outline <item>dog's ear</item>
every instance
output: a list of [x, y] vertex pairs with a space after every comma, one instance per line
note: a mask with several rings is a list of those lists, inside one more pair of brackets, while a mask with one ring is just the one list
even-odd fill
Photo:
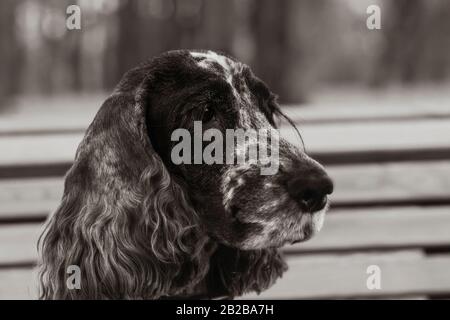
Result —
[[242, 295], [249, 292], [255, 292], [259, 293], [269, 288], [287, 270], [287, 266], [280, 252], [276, 249], [242, 250], [220, 245], [211, 258], [210, 265], [210, 271], [208, 275], [208, 292], [212, 297], [217, 296], [224, 295], [231, 298]]
[[[77, 151], [74, 164], [66, 175], [64, 191], [61, 204], [50, 218], [39, 242], [40, 258], [40, 270], [41, 298], [57, 299], [136, 298], [156, 298], [170, 294], [175, 294], [202, 276], [198, 274], [204, 272], [201, 250], [207, 240], [200, 228], [197, 217], [180, 185], [175, 181], [153, 148], [147, 132], [145, 117], [149, 92], [151, 85], [151, 71], [149, 66], [142, 66], [127, 73], [112, 95], [104, 103], [89, 128]], [[80, 287], [69, 291], [66, 281], [72, 281], [71, 274], [67, 273], [70, 264], [80, 267]]]

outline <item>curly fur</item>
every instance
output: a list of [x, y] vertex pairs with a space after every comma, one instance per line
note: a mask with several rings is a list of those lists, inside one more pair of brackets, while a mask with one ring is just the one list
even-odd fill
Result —
[[[181, 187], [173, 180], [156, 153], [152, 152], [150, 143], [143, 133], [143, 104], [123, 95], [118, 95], [110, 98], [102, 108], [116, 108], [115, 103], [123, 104], [125, 99], [129, 100], [128, 110], [120, 110], [117, 119], [109, 119], [109, 123], [103, 123], [105, 118], [97, 117], [78, 150], [75, 163], [67, 175], [62, 203], [50, 220], [42, 239], [42, 263], [41, 278], [43, 298], [158, 298], [163, 295], [176, 294], [195, 282], [205, 272], [202, 265], [206, 260], [202, 250], [208, 240], [199, 228], [196, 214], [189, 203]], [[66, 270], [69, 265], [78, 265], [84, 272], [81, 290], [66, 290]], [[131, 141], [138, 141], [131, 151], [127, 143]], [[126, 151], [132, 152], [134, 157], [130, 158]], [[97, 129], [103, 126], [103, 131]]]

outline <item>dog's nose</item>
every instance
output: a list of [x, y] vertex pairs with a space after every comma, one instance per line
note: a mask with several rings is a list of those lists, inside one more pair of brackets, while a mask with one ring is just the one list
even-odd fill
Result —
[[326, 173], [326, 172], [319, 168], [313, 168], [315, 169], [306, 170], [301, 172], [288, 180], [287, 187], [288, 192], [293, 199], [295, 199], [301, 205], [303, 209], [309, 212], [313, 212], [321, 210], [327, 204], [327, 198], [326, 196], [332, 193], [334, 188], [332, 180]]

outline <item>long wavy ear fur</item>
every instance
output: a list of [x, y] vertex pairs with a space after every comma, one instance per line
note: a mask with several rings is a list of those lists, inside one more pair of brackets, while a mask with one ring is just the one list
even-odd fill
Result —
[[[148, 135], [145, 121], [146, 103], [151, 71], [144, 66], [133, 70], [126, 74], [114, 93], [105, 101], [87, 132], [77, 151], [74, 164], [66, 176], [64, 192], [61, 204], [49, 220], [39, 242], [40, 260], [40, 298], [48, 299], [159, 298], [168, 295], [175, 295], [196, 284], [207, 272], [206, 262], [202, 250], [208, 240], [199, 226], [198, 218], [185, 195], [181, 186], [175, 181], [153, 149]], [[81, 288], [69, 290], [66, 283], [70, 275], [67, 271], [70, 265], [79, 266], [81, 273]]]
[[221, 245], [216, 250], [210, 261], [210, 270], [208, 276], [208, 292], [211, 296], [224, 295], [231, 298], [253, 291], [259, 293], [267, 289], [274, 284], [277, 279], [287, 270], [287, 266], [280, 252], [276, 248], [270, 249], [252, 250], [246, 251]]

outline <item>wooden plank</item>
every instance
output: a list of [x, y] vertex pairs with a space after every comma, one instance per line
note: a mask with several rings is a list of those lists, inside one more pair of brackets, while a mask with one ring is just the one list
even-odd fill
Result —
[[[283, 110], [292, 120], [300, 125], [321, 124], [330, 123], [380, 121], [404, 121], [430, 119], [441, 119], [450, 117], [450, 108], [441, 104], [426, 107], [402, 105], [394, 107], [390, 105], [357, 107], [353, 106], [335, 106], [297, 105], [284, 107]], [[0, 120], [0, 135], [5, 136], [36, 134], [65, 133], [69, 132], [74, 133], [84, 132], [94, 117], [102, 102], [99, 100], [97, 105], [90, 104], [91, 108], [84, 108], [81, 112], [78, 110], [70, 110], [63, 112], [41, 112], [39, 115], [26, 113], [19, 113], [3, 116]]]
[[36, 135], [74, 133], [83, 133], [86, 129], [94, 117], [97, 110], [93, 109], [88, 112], [48, 113], [44, 113], [37, 115], [14, 114], [0, 118], [0, 136], [4, 137], [6, 136], [10, 137], [24, 135]]
[[327, 105], [313, 104], [284, 106], [283, 111], [295, 122], [301, 124], [317, 124], [351, 122], [396, 121], [407, 121], [423, 119], [441, 119], [450, 117], [450, 108], [444, 103], [420, 105], [396, 104], [389, 103], [372, 105], [337, 105], [335, 102]]
[[17, 300], [18, 299], [22, 300], [37, 299], [38, 294], [37, 283], [37, 269], [21, 268], [18, 269], [0, 269], [0, 300], [11, 299]]
[[42, 224], [32, 223], [34, 224], [16, 224], [0, 225], [0, 266], [9, 265], [21, 265], [34, 264], [37, 260], [37, 241], [43, 229]]
[[328, 172], [335, 182], [335, 190], [331, 198], [332, 202], [338, 207], [356, 205], [361, 205], [380, 204], [385, 205], [397, 203], [418, 203], [422, 199], [427, 199], [431, 200], [446, 199], [450, 200], [450, 161], [436, 161], [434, 162], [412, 162], [381, 164], [362, 165], [342, 166], [330, 166], [326, 168]]
[[[420, 96], [413, 97], [414, 92], [407, 92], [398, 97], [394, 97], [388, 93], [380, 94], [374, 91], [363, 91], [353, 92], [341, 89], [328, 93], [321, 91], [312, 102], [302, 105], [291, 105], [283, 106], [283, 110], [296, 122], [304, 124], [315, 124], [345, 122], [388, 121], [394, 120], [396, 121], [420, 119], [440, 119], [450, 117], [450, 108], [442, 102], [444, 89], [437, 94], [423, 96], [423, 89]], [[62, 95], [51, 97], [23, 97], [14, 103], [13, 112], [3, 115], [0, 119], [0, 135], [40, 134], [70, 132], [83, 132], [92, 120], [100, 106], [107, 97], [109, 93], [97, 93], [85, 95]]]
[[[322, 152], [356, 151], [393, 150], [402, 150], [422, 148], [446, 148], [450, 146], [450, 140], [448, 137], [450, 130], [450, 120], [424, 120], [420, 121], [400, 122], [366, 123], [355, 123], [316, 125], [297, 125], [305, 141], [307, 150], [312, 153], [320, 154]], [[293, 143], [299, 143], [297, 137], [290, 132], [294, 131], [288, 127], [282, 127], [280, 130], [282, 135]]]
[[62, 178], [45, 178], [41, 179], [0, 180], [0, 221], [44, 219], [51, 212], [56, 209], [60, 201], [62, 195], [64, 182]]
[[83, 132], [92, 120], [103, 102], [107, 98], [107, 93], [63, 95], [49, 97], [35, 96], [27, 96], [19, 97], [11, 108], [11, 112], [3, 114], [0, 118], [0, 136], [5, 136], [29, 134], [35, 135], [38, 134], [62, 132]]
[[57, 135], [31, 136], [24, 136], [0, 137], [0, 150], [3, 150], [0, 156], [0, 166], [12, 164], [16, 165], [37, 164], [55, 164], [61, 162], [72, 162], [75, 155], [76, 149], [82, 138], [82, 134], [61, 134]]
[[[334, 154], [344, 156], [361, 153], [370, 160], [371, 152], [375, 155], [382, 156], [388, 152], [388, 156], [392, 157], [403, 152], [416, 153], [419, 158], [421, 157], [420, 149], [423, 153], [432, 152], [445, 157], [450, 151], [450, 141], [448, 137], [450, 130], [450, 120], [425, 120], [406, 123], [372, 123], [332, 124], [324, 126], [299, 126], [309, 152], [318, 157], [328, 158]], [[0, 150], [6, 150], [0, 154], [0, 167], [4, 167], [2, 171], [11, 170], [15, 167], [44, 164], [56, 164], [61, 163], [68, 164], [72, 162], [77, 147], [82, 138], [82, 134], [71, 134], [20, 136], [0, 136]], [[292, 128], [282, 127], [280, 133], [293, 143], [300, 144], [299, 140]], [[446, 150], [443, 154], [439, 154], [439, 150]], [[374, 158], [373, 161], [380, 161], [380, 158]]]
[[[331, 166], [326, 168], [335, 183], [335, 191], [331, 198], [333, 208], [385, 205], [399, 205], [435, 203], [450, 203], [450, 162], [444, 161], [423, 163], [402, 163], [370, 165], [338, 166]], [[43, 219], [48, 213], [56, 208], [61, 198], [63, 189], [63, 178], [42, 178], [34, 179], [0, 180], [0, 220], [23, 219]]]
[[450, 97], [448, 84], [440, 86], [435, 85], [427, 87], [421, 86], [421, 88], [393, 87], [389, 89], [379, 90], [375, 90], [359, 87], [342, 86], [330, 88], [324, 87], [318, 88], [316, 92], [310, 92], [311, 99], [305, 104], [303, 109], [294, 105], [293, 108], [284, 108], [286, 112], [292, 111], [294, 114], [289, 114], [295, 118], [296, 112], [303, 119], [309, 122], [313, 121], [342, 121], [355, 119], [360, 122], [365, 120], [378, 119], [381, 117], [398, 121], [403, 118], [420, 117], [448, 117], [450, 110], [446, 101], [449, 101]]
[[2, 203], [0, 210], [0, 223], [36, 222], [41, 222], [45, 221], [46, 217], [58, 207], [59, 201], [57, 200], [46, 200], [36, 201], [30, 200], [32, 201], [16, 202], [12, 202]]
[[[378, 298], [385, 296], [407, 296], [445, 294], [450, 294], [450, 256], [446, 255], [438, 256], [422, 257], [418, 254], [392, 253], [388, 254], [362, 254], [296, 257], [289, 259], [289, 270], [272, 288], [258, 295], [254, 294], [245, 295], [245, 298], [268, 299], [319, 298], [355, 298], [359, 297]], [[377, 265], [381, 270], [381, 289], [369, 290], [366, 285], [368, 276], [367, 267], [371, 265]]]
[[377, 209], [343, 210], [335, 213], [331, 212], [327, 215], [323, 229], [313, 238], [306, 242], [286, 247], [285, 251], [290, 253], [301, 252], [313, 252], [343, 250], [386, 249], [391, 249], [407, 247], [441, 247], [446, 246], [450, 248], [450, 206], [430, 207], [426, 208], [418, 207], [388, 208]]
[[[446, 207], [432, 207], [428, 208], [410, 207], [390, 209], [379, 209], [351, 210], [347, 212], [332, 213], [328, 214], [322, 231], [312, 239], [307, 242], [285, 247], [285, 252], [289, 254], [299, 253], [360, 250], [411, 248], [430, 248], [450, 246], [450, 207]], [[0, 225], [0, 264], [23, 264], [36, 262], [36, 245], [38, 237], [42, 230], [41, 224], [34, 224]]]
[[446, 159], [450, 159], [450, 147], [442, 147], [424, 148], [418, 147], [420, 148], [402, 149], [395, 150], [391, 149], [358, 150], [354, 152], [349, 150], [345, 151], [336, 151], [313, 153], [308, 153], [316, 160], [325, 165], [345, 165], [364, 164], [383, 163], [398, 162], [421, 161], [430, 161]]
[[[273, 287], [259, 295], [253, 294], [244, 295], [243, 299], [281, 299], [304, 298], [355, 298], [362, 297], [371, 298], [394, 297], [410, 297], [445, 294], [450, 294], [450, 275], [447, 271], [450, 267], [450, 256], [440, 256], [424, 257], [419, 252], [409, 251], [396, 253], [382, 254], [375, 253], [367, 254], [333, 255], [311, 256], [288, 258], [289, 270], [284, 275]], [[2, 269], [0, 273], [0, 299], [33, 299], [37, 297], [36, 269]], [[371, 265], [378, 265], [381, 270], [381, 290], [369, 290], [366, 285], [368, 275], [366, 268]]]

